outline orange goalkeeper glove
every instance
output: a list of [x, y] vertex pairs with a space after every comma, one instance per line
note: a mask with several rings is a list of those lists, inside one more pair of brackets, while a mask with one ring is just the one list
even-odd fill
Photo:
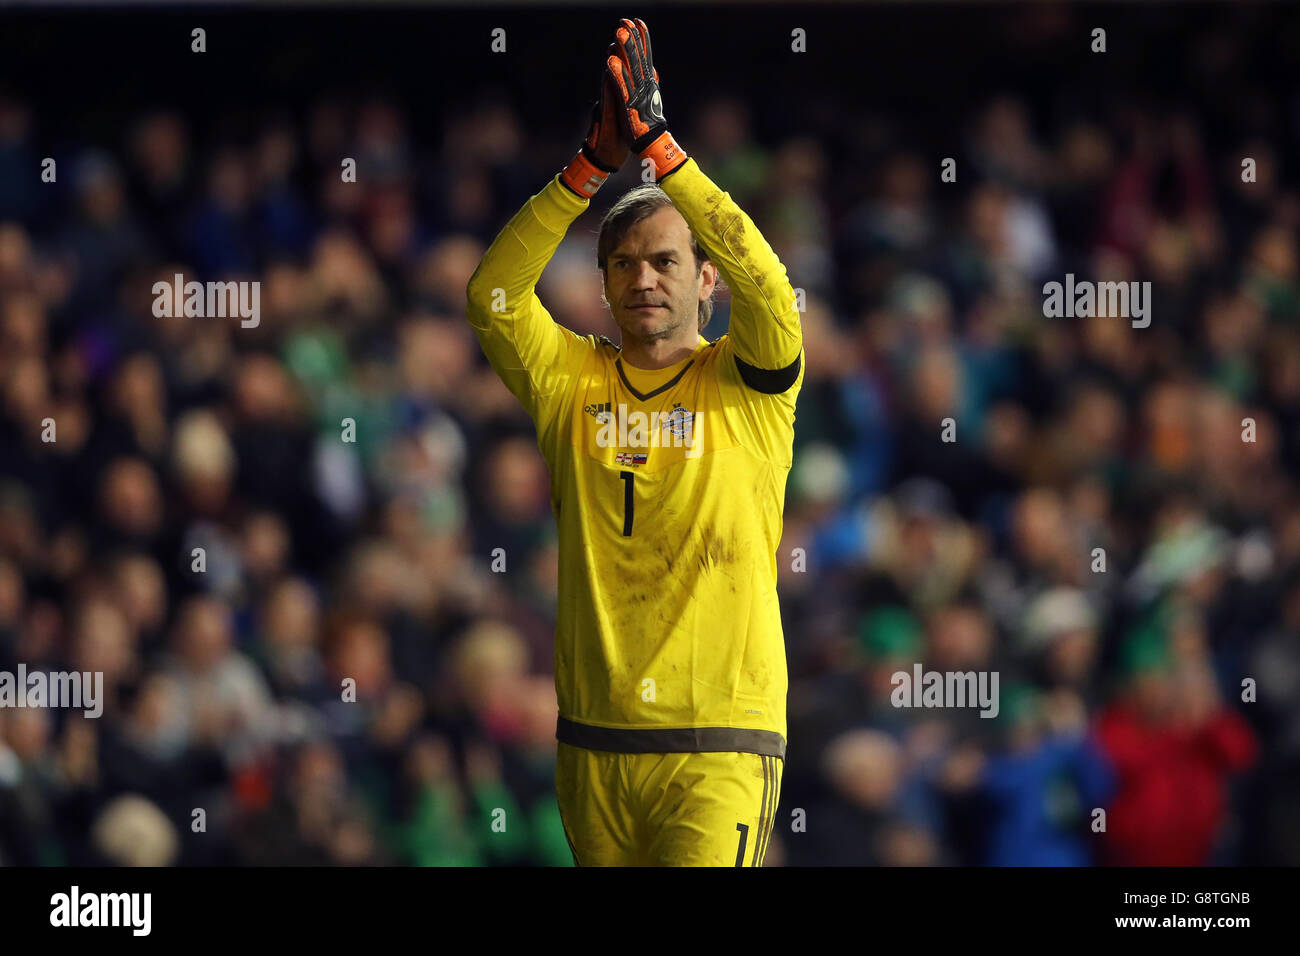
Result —
[[[578, 153], [560, 175], [565, 185], [582, 198], [592, 198], [609, 175], [621, 168], [629, 154], [629, 149], [621, 138], [617, 114], [621, 106], [621, 99], [607, 72], [602, 72], [601, 95], [592, 108], [591, 123], [586, 137]], [[611, 56], [616, 48], [612, 43], [607, 52]]]
[[643, 158], [651, 158], [655, 164], [657, 180], [661, 180], [682, 166], [688, 157], [669, 132], [663, 112], [658, 73], [653, 64], [648, 28], [639, 18], [634, 21], [624, 18], [616, 31], [616, 53], [607, 57], [606, 64], [619, 98], [617, 111], [621, 130], [631, 149]]

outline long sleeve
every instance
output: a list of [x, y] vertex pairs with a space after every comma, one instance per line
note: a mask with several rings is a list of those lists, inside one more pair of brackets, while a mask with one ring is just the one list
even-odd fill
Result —
[[593, 347], [593, 342], [557, 324], [535, 294], [536, 284], [570, 225], [590, 204], [562, 186], [557, 177], [525, 204], [496, 237], [469, 281], [467, 317], [492, 367], [542, 431], [556, 408], [556, 401]]
[[797, 378], [802, 355], [802, 331], [794, 293], [787, 271], [750, 217], [718, 186], [703, 173], [692, 158], [660, 183], [687, 221], [706, 255], [717, 267], [731, 289], [732, 303], [729, 332], [745, 383], [759, 391], [773, 393], [789, 387]]

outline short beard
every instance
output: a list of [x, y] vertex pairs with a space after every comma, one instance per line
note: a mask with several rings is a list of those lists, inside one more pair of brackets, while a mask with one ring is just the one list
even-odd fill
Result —
[[631, 341], [641, 346], [648, 346], [659, 341], [671, 338], [679, 333], [685, 323], [679, 321], [656, 331], [645, 333], [631, 331], [620, 325], [620, 333], [625, 341]]

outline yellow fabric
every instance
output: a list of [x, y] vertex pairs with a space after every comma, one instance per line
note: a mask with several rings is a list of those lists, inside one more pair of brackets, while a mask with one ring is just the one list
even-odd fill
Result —
[[[776, 584], [785, 484], [791, 464], [795, 403], [803, 378], [800, 322], [786, 270], [747, 215], [690, 160], [662, 184], [729, 285], [732, 297], [729, 334], [711, 343], [701, 337], [691, 359], [664, 370], [617, 369], [620, 351], [604, 337], [578, 335], [554, 322], [533, 289], [568, 227], [589, 205], [554, 180], [526, 203], [497, 237], [470, 282], [468, 318], [492, 366], [533, 418], [551, 479], [551, 498], [559, 529], [560, 567], [555, 666], [560, 716], [579, 723], [622, 729], [726, 727], [764, 730], [786, 734], [787, 671]], [[779, 369], [801, 359], [795, 385], [775, 396], [756, 392], [741, 380], [735, 356], [760, 369]], [[627, 386], [646, 395], [686, 368], [673, 387], [642, 401]], [[632, 489], [631, 534], [625, 500], [629, 481]]]
[[749, 753], [624, 754], [590, 750], [560, 743], [557, 767], [557, 791], [562, 821], [578, 866], [737, 866], [761, 866], [770, 840], [778, 803], [783, 760]]

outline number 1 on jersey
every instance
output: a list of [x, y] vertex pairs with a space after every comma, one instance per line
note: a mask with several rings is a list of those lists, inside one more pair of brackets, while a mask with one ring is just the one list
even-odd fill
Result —
[[624, 501], [625, 509], [623, 536], [630, 536], [632, 532], [633, 520], [633, 487], [634, 473], [629, 471], [622, 471], [619, 476], [625, 481], [625, 488]]

